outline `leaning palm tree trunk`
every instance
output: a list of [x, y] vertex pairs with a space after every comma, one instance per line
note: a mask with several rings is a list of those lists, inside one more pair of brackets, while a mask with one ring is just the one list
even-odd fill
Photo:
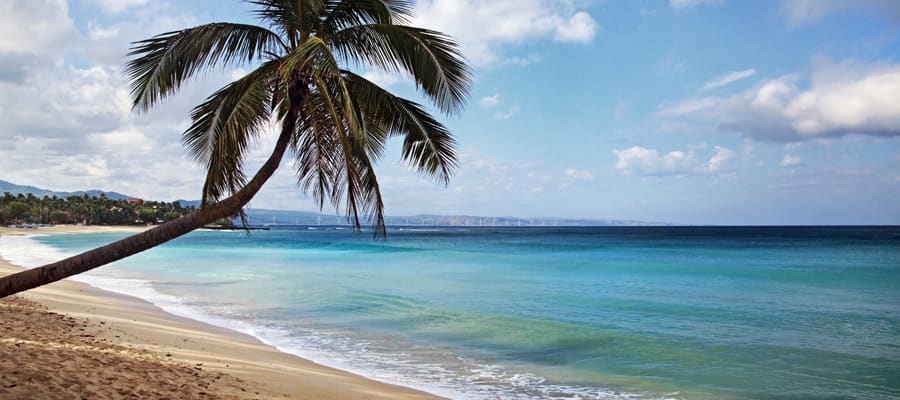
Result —
[[[401, 72], [413, 78], [419, 91], [440, 111], [448, 115], [460, 110], [469, 94], [471, 76], [457, 43], [442, 33], [407, 25], [414, 7], [412, 0], [247, 0], [258, 8], [255, 14], [270, 27], [229, 23], [212, 23], [166, 33], [133, 43], [125, 70], [130, 83], [134, 109], [146, 112], [175, 92], [196, 73], [226, 66], [253, 65], [257, 68], [211, 95], [191, 112], [192, 125], [181, 135], [189, 153], [207, 168], [200, 211], [139, 234], [55, 263], [0, 279], [0, 298], [81, 273], [176, 238], [215, 220], [238, 213], [272, 175], [287, 151], [294, 158], [300, 188], [315, 200], [320, 210], [328, 200], [337, 208], [345, 206], [348, 219], [359, 229], [361, 217], [372, 220], [376, 236], [385, 234], [383, 200], [374, 167], [390, 137], [403, 137], [402, 159], [420, 173], [446, 185], [457, 163], [455, 140], [447, 128], [422, 105], [393, 94], [352, 71], [354, 66], [370, 66], [386, 72]], [[281, 131], [273, 154], [248, 183], [242, 169], [247, 153], [270, 121], [281, 121]]]
[[236, 214], [248, 203], [277, 169], [289, 144], [294, 127], [295, 115], [289, 115], [284, 119], [282, 130], [273, 152], [254, 177], [242, 189], [231, 196], [178, 219], [174, 220], [140, 233], [120, 240], [50, 264], [20, 272], [0, 278], [0, 298], [4, 297], [73, 276], [138, 253], [181, 236], [216, 220]]

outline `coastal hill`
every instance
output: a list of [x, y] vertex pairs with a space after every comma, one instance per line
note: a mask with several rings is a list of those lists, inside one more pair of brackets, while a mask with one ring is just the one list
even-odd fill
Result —
[[[464, 215], [451, 215], [420, 214], [405, 216], [385, 216], [385, 224], [389, 226], [467, 226], [471, 227], [484, 226], [520, 226], [525, 227], [536, 226], [666, 226], [671, 224], [666, 223], [629, 220], [605, 219], [571, 219], [551, 217], [532, 217], [524, 218], [508, 216], [502, 217], [495, 217]], [[328, 215], [314, 212], [260, 209], [247, 208], [246, 212], [252, 225], [347, 225], [347, 219], [340, 215]]]
[[[670, 223], [615, 219], [575, 219], [551, 217], [515, 217], [509, 216], [497, 217], [466, 215], [452, 215], [420, 214], [405, 216], [385, 216], [385, 223], [390, 226], [562, 226], [666, 226]], [[345, 216], [306, 211], [278, 210], [249, 208], [245, 210], [250, 224], [255, 226], [290, 225], [348, 225]], [[0, 193], [9, 192], [14, 195], [32, 193], [35, 197], [56, 196], [62, 198], [86, 195], [96, 197], [102, 194], [113, 200], [126, 200], [135, 197], [120, 193], [100, 190], [61, 192], [24, 185], [19, 185], [0, 179]], [[182, 207], [199, 206], [200, 200], [178, 200]]]
[[72, 196], [82, 196], [86, 194], [92, 197], [98, 197], [103, 193], [108, 198], [112, 200], [127, 200], [135, 197], [115, 192], [109, 192], [95, 189], [93, 190], [70, 192], [64, 192], [42, 189], [32, 186], [14, 184], [8, 181], [0, 180], [0, 194], [8, 192], [14, 195], [30, 193], [37, 197], [42, 197], [47, 196], [51, 197], [56, 196], [62, 198], [66, 198]]

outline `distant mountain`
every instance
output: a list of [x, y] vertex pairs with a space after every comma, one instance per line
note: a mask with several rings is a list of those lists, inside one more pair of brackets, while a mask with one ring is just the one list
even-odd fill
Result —
[[[661, 226], [672, 225], [667, 223], [629, 220], [601, 219], [570, 219], [547, 217], [519, 218], [515, 217], [487, 217], [483, 216], [422, 214], [409, 216], [385, 216], [385, 223], [390, 226], [520, 226], [524, 227], [551, 226]], [[258, 209], [249, 208], [245, 210], [250, 225], [349, 225], [346, 217], [338, 215], [331, 215], [305, 211], [297, 211]], [[235, 223], [241, 222], [236, 218]]]
[[[603, 219], [570, 219], [550, 217], [532, 217], [528, 218], [508, 217], [489, 217], [483, 216], [422, 214], [409, 216], [385, 216], [385, 224], [392, 226], [554, 226], [661, 226], [672, 225], [667, 223], [629, 220]], [[250, 225], [348, 225], [347, 217], [338, 215], [331, 215], [314, 212], [247, 208], [246, 212]], [[102, 192], [109, 198], [115, 200], [123, 200], [135, 197], [119, 193], [96, 190], [69, 192], [58, 192], [30, 186], [17, 185], [0, 179], [0, 193], [9, 192], [15, 195], [31, 193], [37, 197], [50, 196], [64, 197], [88, 195], [98, 198]], [[182, 207], [192, 206], [199, 207], [200, 200], [177, 200]], [[236, 218], [235, 223], [241, 223]]]
[[92, 197], [98, 197], [104, 193], [109, 199], [116, 200], [126, 200], [135, 197], [115, 192], [110, 192], [99, 190], [94, 190], [70, 192], [60, 192], [24, 185], [18, 185], [4, 180], [0, 180], [0, 194], [8, 192], [14, 195], [30, 193], [37, 197], [51, 196], [56, 196], [61, 198], [65, 198], [71, 196], [82, 196], [86, 194]]
[[175, 201], [179, 203], [181, 207], [189, 207], [191, 206], [199, 208], [201, 204], [201, 200], [189, 200], [179, 199]]
[[659, 226], [671, 225], [667, 223], [630, 220], [604, 219], [575, 219], [552, 217], [531, 217], [527, 218], [513, 217], [497, 217], [462, 215], [438, 215], [426, 214], [401, 217], [397, 216], [389, 216], [384, 218], [387, 225], [404, 226], [516, 226], [527, 227], [550, 226]]
[[[266, 209], [246, 208], [245, 212], [248, 217], [248, 222], [252, 225], [344, 225], [348, 224], [347, 219], [342, 216], [324, 214], [315, 212], [303, 211], [274, 210]], [[239, 219], [235, 219], [235, 223], [240, 223]]]
[[72, 192], [68, 195], [84, 196], [82, 195], [86, 194], [91, 197], [98, 197], [102, 194], [105, 194], [108, 199], [115, 200], [125, 200], [135, 198], [135, 196], [131, 196], [116, 192], [107, 192], [100, 190], [94, 190], [82, 191]]

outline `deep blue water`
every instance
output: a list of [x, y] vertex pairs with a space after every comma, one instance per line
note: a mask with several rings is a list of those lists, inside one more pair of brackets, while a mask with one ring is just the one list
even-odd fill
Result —
[[[394, 228], [384, 242], [343, 228], [295, 227], [251, 232], [197, 232], [89, 275], [88, 279], [99, 285], [141, 295], [172, 310], [250, 332], [285, 350], [373, 377], [460, 398], [883, 399], [900, 398], [900, 227], [864, 227], [466, 228]], [[58, 235], [34, 239], [67, 255], [120, 237], [115, 235]]]

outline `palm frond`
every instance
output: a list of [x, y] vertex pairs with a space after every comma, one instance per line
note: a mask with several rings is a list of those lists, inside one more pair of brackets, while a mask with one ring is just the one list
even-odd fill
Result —
[[270, 120], [282, 121], [278, 155], [289, 137], [300, 187], [322, 208], [327, 200], [337, 208], [344, 207], [348, 219], [358, 231], [364, 218], [374, 224], [376, 236], [384, 235], [384, 205], [373, 163], [381, 157], [388, 137], [403, 136], [402, 159], [419, 172], [446, 184], [457, 164], [456, 143], [449, 131], [420, 104], [394, 95], [362, 77], [341, 68], [343, 64], [374, 66], [388, 72], [409, 74], [436, 109], [448, 114], [458, 112], [469, 95], [471, 74], [456, 43], [446, 35], [433, 31], [407, 26], [414, 7], [413, 0], [247, 0], [258, 7], [256, 14], [269, 28], [238, 24], [216, 23], [166, 33], [133, 44], [126, 67], [135, 109], [145, 111], [178, 90], [187, 79], [209, 68], [246, 63], [260, 65], [256, 70], [215, 92], [192, 111], [192, 123], [182, 136], [189, 153], [208, 169], [203, 189], [203, 207], [241, 189], [247, 181], [242, 169], [249, 148]]
[[394, 23], [407, 24], [412, 17], [415, 7], [415, 1], [407, 0], [379, 0], [389, 8], [394, 19]]
[[292, 52], [283, 58], [279, 71], [284, 81], [300, 80], [305, 84], [312, 84], [331, 96], [329, 101], [338, 100], [335, 104], [339, 110], [340, 116], [346, 119], [350, 135], [374, 152], [381, 153], [381, 142], [374, 142], [369, 145], [365, 132], [364, 120], [360, 112], [348, 90], [339, 66], [330, 49], [323, 40], [317, 37], [311, 37], [306, 40]]
[[308, 84], [315, 77], [322, 77], [326, 79], [330, 79], [340, 75], [340, 68], [330, 49], [322, 39], [317, 37], [310, 37], [282, 58], [279, 72], [285, 81], [306, 80], [303, 84]]
[[242, 78], [220, 89], [192, 111], [192, 125], [183, 133], [183, 142], [192, 156], [207, 167], [207, 177], [204, 184], [202, 202], [203, 206], [216, 201], [226, 194], [238, 191], [245, 183], [242, 165], [249, 145], [258, 135], [265, 123], [270, 121], [272, 106], [272, 88], [277, 79], [277, 62], [270, 61]]
[[340, 144], [337, 137], [337, 130], [328, 106], [324, 103], [324, 99], [316, 90], [306, 95], [302, 107], [304, 111], [299, 117], [297, 123], [297, 132], [292, 147], [298, 174], [298, 184], [305, 193], [310, 193], [321, 211], [326, 199], [330, 199], [336, 209], [339, 204], [339, 198], [333, 194], [339, 180], [342, 158], [340, 154]]
[[325, 14], [327, 15], [322, 24], [323, 34], [328, 35], [352, 26], [370, 24], [388, 24], [397, 23], [404, 24], [409, 22], [414, 6], [413, 2], [404, 0], [333, 0], [327, 2]]
[[[354, 141], [349, 149], [344, 149], [349, 153], [349, 157], [355, 164], [355, 170], [358, 178], [358, 182], [356, 186], [358, 192], [355, 197], [360, 200], [362, 211], [366, 217], [373, 225], [375, 238], [386, 236], [386, 228], [384, 220], [384, 204], [376, 174], [367, 149]], [[358, 228], [359, 222], [357, 218], [356, 223]]]
[[442, 111], [449, 114], [460, 110], [469, 94], [471, 75], [458, 46], [451, 38], [441, 33], [429, 30], [401, 25], [385, 24], [369, 24], [349, 27], [329, 37], [329, 43], [343, 60], [351, 63], [372, 65], [389, 72], [398, 73], [402, 71], [408, 73], [428, 98]]
[[[339, 79], [328, 81], [321, 77], [316, 77], [313, 90], [307, 95], [312, 103], [312, 109], [320, 112], [321, 118], [311, 118], [308, 123], [304, 121], [304, 127], [315, 129], [321, 135], [317, 140], [328, 145], [328, 149], [317, 144], [317, 154], [300, 154], [300, 164], [309, 168], [299, 169], [301, 184], [307, 191], [311, 186], [321, 206], [326, 193], [336, 206], [343, 204], [348, 219], [358, 231], [361, 227], [360, 218], [372, 221], [376, 227], [377, 235], [384, 234], [383, 203], [370, 158], [370, 145], [360, 132], [362, 125], [352, 122], [361, 116], [353, 102], [347, 99], [349, 92]], [[322, 136], [331, 136], [323, 140]]]
[[146, 111], [162, 99], [178, 90], [182, 83], [203, 69], [233, 63], [250, 63], [261, 58], [268, 52], [274, 52], [283, 44], [276, 34], [264, 28], [251, 25], [224, 23], [213, 23], [183, 30], [164, 33], [145, 40], [134, 42], [127, 56], [132, 58], [126, 64], [125, 73], [130, 81], [130, 88], [133, 99], [133, 108]]
[[293, 48], [312, 33], [317, 31], [328, 0], [247, 0], [260, 8], [253, 13], [262, 20], [268, 22], [287, 39]]
[[421, 105], [394, 95], [366, 79], [349, 71], [344, 71], [349, 91], [356, 100], [367, 122], [367, 128], [371, 131], [382, 131], [382, 135], [391, 136], [400, 135], [404, 138], [401, 158], [424, 175], [432, 177], [446, 185], [457, 166], [456, 142], [449, 130], [432, 116]]
[[[384, 148], [385, 136], [382, 131], [370, 129], [367, 123], [363, 109], [356, 98], [350, 90], [342, 74], [333, 81], [337, 84], [335, 89], [340, 97], [347, 128], [343, 131], [349, 133], [349, 137], [347, 141], [342, 142], [344, 151], [349, 164], [355, 165], [352, 170], [348, 168], [348, 174], [355, 170], [354, 177], [357, 181], [355, 187], [357, 192], [354, 197], [358, 200], [358, 206], [367, 220], [374, 225], [374, 237], [382, 237], [386, 235], [386, 229], [384, 221], [384, 205], [372, 160], [380, 158]], [[355, 220], [358, 228], [359, 221], [357, 216]], [[348, 203], [350, 198], [348, 186]]]

